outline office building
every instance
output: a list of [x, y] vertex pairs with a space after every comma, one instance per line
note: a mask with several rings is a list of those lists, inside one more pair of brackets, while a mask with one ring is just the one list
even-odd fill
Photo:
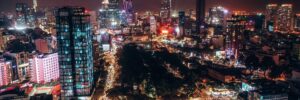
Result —
[[102, 8], [99, 11], [99, 22], [100, 30], [103, 29], [101, 30], [114, 29], [119, 29], [121, 24], [121, 19], [119, 5], [119, 0], [103, 0], [102, 4]]
[[226, 24], [225, 17], [227, 13], [228, 15], [228, 10], [221, 6], [215, 6], [217, 7], [213, 7], [209, 9], [209, 14], [207, 19], [207, 23], [210, 27], [211, 30], [213, 30], [209, 33], [214, 34], [221, 34], [223, 33], [223, 29], [225, 26], [225, 22]]
[[278, 12], [278, 31], [283, 32], [287, 32], [291, 31], [292, 27], [292, 4], [283, 4], [279, 7]]
[[31, 81], [37, 83], [46, 83], [57, 80], [59, 77], [59, 69], [58, 58], [58, 54], [56, 53], [52, 53], [54, 54], [42, 54], [34, 55], [32, 59], [30, 59], [31, 77]]
[[27, 27], [28, 20], [29, 14], [29, 9], [27, 4], [23, 3], [17, 3], [16, 6], [16, 24], [15, 26], [19, 28], [22, 28]]
[[277, 30], [278, 20], [277, 22], [278, 14], [277, 16], [278, 7], [280, 7], [276, 4], [268, 4], [266, 8], [266, 27], [268, 31], [273, 32], [276, 28]]
[[58, 50], [60, 70], [60, 82], [62, 87], [61, 90], [61, 95], [62, 99], [77, 99], [83, 97], [88, 97], [91, 95], [91, 91], [93, 86], [93, 71], [92, 38], [89, 15], [86, 14], [85, 8], [79, 7], [64, 7], [57, 10], [56, 17], [57, 34]]
[[132, 24], [134, 21], [134, 11], [133, 7], [132, 0], [123, 0], [123, 10], [125, 11], [126, 15], [126, 21], [128, 24]]
[[203, 25], [205, 17], [205, 2], [206, 4], [205, 0], [197, 0], [196, 3], [196, 35], [200, 34], [201, 32], [201, 26]]
[[220, 6], [216, 6], [218, 7], [213, 7], [209, 9], [208, 21], [207, 22], [208, 24], [217, 26], [218, 25], [224, 25], [225, 21], [225, 14], [229, 13], [227, 12], [229, 11], [224, 8], [225, 7]]
[[37, 12], [38, 3], [37, 0], [33, 0], [33, 6], [34, 12]]
[[170, 17], [171, 17], [172, 2], [172, 0], [162, 0], [161, 2], [160, 15], [161, 19], [162, 17], [162, 22], [165, 23], [163, 22], [168, 22]]
[[35, 21], [34, 10], [27, 5], [29, 4], [23, 3], [17, 3], [16, 6], [16, 23], [15, 28], [18, 29], [23, 29], [29, 27], [34, 27], [35, 25]]

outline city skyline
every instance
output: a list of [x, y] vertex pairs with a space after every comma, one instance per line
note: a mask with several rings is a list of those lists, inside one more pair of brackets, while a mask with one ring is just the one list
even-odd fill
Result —
[[189, 100], [300, 100], [300, 6], [297, 0], [10, 0], [0, 0], [0, 100], [12, 100], [16, 99], [29, 100]]
[[[265, 6], [269, 3], [275, 3], [279, 4], [286, 3], [292, 3], [294, 6], [294, 10], [296, 13], [300, 13], [300, 3], [295, 3], [298, 1], [294, 0], [243, 0], [225, 0], [228, 2], [220, 2], [223, 0], [210, 0], [206, 2], [206, 12], [210, 7], [217, 6], [223, 6], [228, 9], [231, 10], [235, 10], [256, 11], [265, 11]], [[88, 8], [86, 9], [94, 10], [98, 10], [101, 6], [101, 4], [102, 0], [64, 0], [64, 3], [60, 0], [53, 0], [49, 1], [43, 0], [38, 0], [38, 8], [44, 8], [48, 7], [50, 8], [54, 7], [71, 6], [82, 6]], [[160, 0], [142, 1], [144, 0], [135, 0], [131, 2], [133, 2], [134, 10], [140, 12], [149, 10], [157, 12], [160, 10]], [[15, 5], [15, 3], [28, 3], [31, 7], [33, 3], [33, 1], [31, 0], [0, 0], [0, 8], [0, 12], [14, 11]], [[175, 5], [174, 5], [178, 10], [195, 9], [195, 6], [196, 0], [188, 0], [191, 2], [187, 2], [183, 0], [177, 0]], [[253, 5], [257, 5], [254, 8]], [[146, 4], [148, 5], [143, 5]]]

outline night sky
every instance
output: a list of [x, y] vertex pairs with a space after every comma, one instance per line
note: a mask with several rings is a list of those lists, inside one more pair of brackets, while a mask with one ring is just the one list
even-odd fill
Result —
[[[230, 10], [236, 10], [257, 11], [262, 11], [265, 9], [265, 5], [268, 3], [293, 3], [294, 5], [294, 11], [298, 13], [299, 11], [300, 13], [300, 1], [298, 0], [207, 0], [207, 8], [212, 6], [221, 5]], [[100, 8], [101, 2], [103, 0], [38, 0], [39, 5], [40, 9], [42, 6], [43, 8], [48, 7], [58, 7], [67, 5], [78, 6], [83, 6], [92, 10], [96, 10]], [[158, 11], [160, 6], [160, 1], [162, 0], [133, 0], [136, 11], [146, 11], [144, 10]], [[32, 4], [32, 0], [0, 0], [0, 12], [5, 11], [14, 11], [16, 1], [17, 2], [23, 2], [27, 3], [31, 5]], [[176, 2], [175, 7], [179, 9], [180, 10], [190, 9], [195, 7], [195, 1], [197, 0], [176, 0]]]

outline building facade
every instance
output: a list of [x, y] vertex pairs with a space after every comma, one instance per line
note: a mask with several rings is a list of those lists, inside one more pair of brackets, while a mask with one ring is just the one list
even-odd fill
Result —
[[58, 58], [58, 54], [56, 53], [52, 53], [54, 54], [48, 54], [34, 55], [32, 59], [30, 59], [31, 76], [31, 80], [32, 82], [41, 83], [46, 83], [50, 82], [59, 78], [59, 69]]
[[162, 17], [162, 22], [167, 22], [171, 16], [172, 2], [172, 0], [162, 0], [161, 2], [160, 15], [161, 19]]
[[292, 24], [292, 11], [293, 7], [292, 4], [283, 4], [279, 7], [278, 12], [278, 31], [285, 32], [291, 31], [293, 25]]
[[57, 34], [58, 46], [58, 50], [60, 70], [61, 95], [62, 99], [72, 99], [82, 97], [90, 97], [93, 85], [93, 70], [92, 39], [92, 35], [91, 31], [89, 15], [86, 14], [85, 8], [79, 7], [64, 7], [57, 10], [56, 17]]
[[269, 31], [273, 32], [276, 28], [277, 30], [278, 24], [277, 18], [278, 18], [277, 14], [278, 8], [279, 6], [276, 4], [268, 4], [266, 8], [266, 27], [268, 30]]
[[120, 17], [121, 12], [119, 8], [119, 0], [103, 0], [102, 4], [102, 8], [99, 11], [99, 25], [100, 29], [105, 30], [103, 31], [107, 31], [109, 29], [119, 29], [121, 24], [122, 24], [121, 15]]
[[196, 33], [199, 34], [201, 33], [201, 25], [203, 25], [205, 17], [205, 9], [206, 1], [204, 0], [197, 0], [196, 3]]
[[11, 73], [12, 63], [9, 61], [5, 61], [5, 59], [0, 59], [0, 86], [4, 86], [10, 84], [12, 81]]

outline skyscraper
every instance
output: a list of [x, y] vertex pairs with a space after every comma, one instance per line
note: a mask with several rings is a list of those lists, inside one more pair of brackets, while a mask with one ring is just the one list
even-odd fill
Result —
[[269, 31], [275, 31], [273, 30], [277, 29], [277, 24], [278, 26], [277, 21], [277, 17], [278, 17], [277, 13], [278, 9], [278, 5], [276, 4], [268, 4], [266, 8], [267, 12], [266, 10], [266, 27], [268, 30]]
[[125, 11], [126, 15], [126, 20], [128, 24], [129, 22], [129, 24], [133, 22], [134, 17], [134, 13], [133, 8], [132, 0], [123, 0], [123, 10]]
[[16, 24], [15, 26], [19, 28], [23, 27], [22, 28], [27, 26], [29, 14], [28, 5], [24, 3], [17, 3], [16, 6]]
[[119, 5], [119, 0], [103, 0], [102, 4], [102, 8], [99, 11], [99, 21], [100, 29], [116, 29], [120, 28], [121, 20]]
[[279, 7], [278, 12], [278, 31], [285, 32], [287, 32], [291, 30], [292, 26], [292, 4], [283, 4]]
[[208, 22], [206, 23], [213, 25], [223, 25], [225, 21], [224, 22], [225, 18], [225, 14], [228, 13], [228, 9], [227, 11], [224, 7], [220, 6], [216, 6], [218, 7], [213, 7], [209, 9], [209, 11]]
[[217, 6], [213, 7], [209, 9], [209, 13], [207, 21], [208, 24], [212, 26], [212, 27], [210, 28], [214, 30], [210, 33], [216, 34], [214, 33], [218, 34], [222, 34], [223, 30], [223, 28], [225, 25], [225, 16], [228, 12], [229, 11], [224, 8], [225, 7], [220, 6]]
[[58, 46], [58, 50], [60, 70], [61, 95], [62, 99], [75, 99], [83, 97], [87, 97], [91, 95], [91, 91], [93, 86], [93, 66], [92, 43], [92, 36], [89, 16], [84, 8], [80, 7], [64, 7], [57, 10], [56, 15], [57, 36]]
[[200, 34], [201, 32], [201, 26], [204, 22], [205, 16], [205, 0], [197, 0], [196, 3], [196, 35]]
[[172, 1], [170, 0], [162, 0], [161, 2], [160, 17], [161, 17], [163, 22], [164, 22], [168, 21], [171, 15]]
[[37, 7], [38, 5], [37, 0], [33, 0], [33, 6], [34, 12], [37, 12]]

